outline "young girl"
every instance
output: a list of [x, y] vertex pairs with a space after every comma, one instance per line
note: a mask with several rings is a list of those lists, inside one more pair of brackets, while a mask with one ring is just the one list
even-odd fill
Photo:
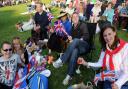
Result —
[[17, 54], [21, 57], [21, 61], [24, 63], [25, 63], [24, 52], [24, 48], [20, 38], [18, 37], [14, 37], [12, 41], [12, 44], [13, 52]]

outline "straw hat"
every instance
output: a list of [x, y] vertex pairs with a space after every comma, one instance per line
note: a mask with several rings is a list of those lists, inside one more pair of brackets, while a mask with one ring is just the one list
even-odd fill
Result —
[[57, 17], [58, 19], [65, 16], [66, 14], [67, 16], [67, 12], [60, 12], [60, 15]]

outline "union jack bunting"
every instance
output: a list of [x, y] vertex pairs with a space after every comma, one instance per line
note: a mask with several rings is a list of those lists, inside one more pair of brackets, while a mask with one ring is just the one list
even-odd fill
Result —
[[27, 76], [28, 76], [27, 72], [27, 68], [26, 66], [23, 70], [23, 68], [19, 69], [17, 73], [16, 72], [16, 76], [14, 84], [13, 89], [28, 89], [28, 87], [26, 81]]
[[31, 58], [30, 56], [30, 63], [32, 66], [33, 68], [33, 66], [38, 64], [38, 61], [37, 61], [35, 56], [33, 54]]
[[42, 71], [46, 69], [47, 68], [42, 67], [38, 67], [37, 69], [33, 67], [31, 69], [29, 73], [27, 71], [27, 67], [23, 68], [25, 69], [19, 69], [19, 70], [16, 75], [15, 83], [14, 84], [13, 89], [29, 89], [31, 86], [31, 84], [29, 84], [25, 81], [28, 80], [30, 80], [34, 75], [40, 73], [40, 71]]
[[103, 72], [96, 74], [94, 80], [95, 85], [97, 86], [98, 81], [106, 81], [107, 80], [111, 82], [114, 82], [117, 78], [115, 74], [115, 71], [103, 71]]
[[50, 21], [51, 23], [51, 21], [54, 17], [51, 13], [47, 13], [48, 19]]
[[64, 27], [61, 21], [62, 20], [59, 20], [55, 22], [54, 25], [54, 29], [56, 33], [60, 36], [66, 36], [64, 35], [68, 36], [67, 32], [66, 32]]
[[19, 69], [17, 73], [16, 74], [15, 82], [13, 88], [14, 89], [29, 89], [29, 87], [32, 87], [28, 84], [27, 84], [26, 80], [34, 76], [35, 73], [42, 71], [46, 69], [46, 64], [42, 62], [42, 65], [41, 66], [37, 66], [37, 62], [38, 63], [34, 55], [32, 55], [29, 59], [29, 64], [27, 65], [23, 68]]

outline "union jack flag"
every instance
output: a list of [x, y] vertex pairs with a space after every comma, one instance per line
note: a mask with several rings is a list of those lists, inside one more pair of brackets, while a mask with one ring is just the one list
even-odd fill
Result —
[[59, 20], [55, 22], [54, 25], [54, 29], [56, 33], [60, 36], [66, 36], [64, 35], [68, 36], [67, 32], [66, 32], [64, 27], [61, 21], [62, 20]]
[[95, 75], [94, 82], [97, 87], [97, 85], [98, 81], [106, 81], [107, 80], [111, 82], [114, 82], [117, 78], [115, 74], [115, 71], [104, 71], [100, 73]]
[[50, 21], [51, 23], [51, 21], [54, 17], [51, 13], [47, 13], [48, 19]]

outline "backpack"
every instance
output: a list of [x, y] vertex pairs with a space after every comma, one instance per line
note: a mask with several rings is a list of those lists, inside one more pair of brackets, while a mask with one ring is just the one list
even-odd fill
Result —
[[39, 73], [34, 74], [31, 78], [30, 76], [30, 79], [28, 79], [29, 81], [29, 89], [48, 89], [48, 78], [45, 76]]

